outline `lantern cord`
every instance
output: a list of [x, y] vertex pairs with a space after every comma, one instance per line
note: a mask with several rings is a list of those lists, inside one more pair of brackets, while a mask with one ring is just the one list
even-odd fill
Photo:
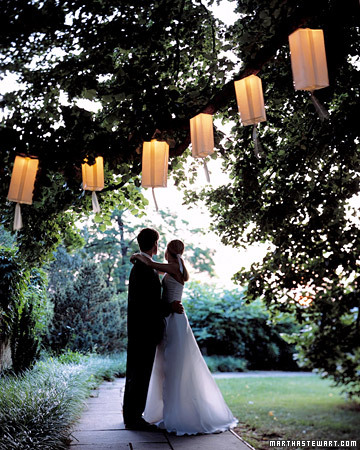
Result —
[[158, 206], [155, 195], [154, 187], [152, 187], [152, 193], [155, 205], [156, 210], [158, 213]]
[[101, 211], [97, 196], [95, 191], [92, 191], [92, 204], [93, 212], [98, 213]]
[[252, 136], [254, 143], [254, 153], [257, 158], [260, 159], [263, 154], [263, 151], [259, 136], [257, 129], [257, 125], [255, 124], [254, 124]]
[[207, 182], [210, 183], [210, 177], [206, 161], [205, 159], [203, 160], [204, 164], [204, 169]]
[[21, 229], [23, 225], [21, 212], [20, 203], [16, 203], [14, 220], [13, 229], [15, 231], [19, 230]]
[[310, 91], [311, 97], [311, 99], [317, 112], [319, 116], [321, 121], [324, 121], [325, 119], [329, 119], [329, 114], [325, 107], [324, 106], [318, 99], [314, 94], [314, 91]]

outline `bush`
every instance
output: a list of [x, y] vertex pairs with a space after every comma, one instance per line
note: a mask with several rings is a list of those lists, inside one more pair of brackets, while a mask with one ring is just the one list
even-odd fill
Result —
[[260, 301], [256, 301], [249, 305], [245, 304], [242, 292], [238, 290], [228, 291], [220, 291], [211, 286], [192, 282], [187, 285], [184, 298], [184, 303], [191, 326], [200, 348], [205, 355], [217, 355], [232, 356], [246, 360], [249, 369], [272, 370], [298, 370], [297, 363], [293, 360], [294, 346], [286, 342], [280, 334], [286, 331], [293, 332], [296, 328], [293, 322], [286, 321], [277, 323], [272, 323], [266, 310]]
[[105, 284], [103, 272], [100, 266], [90, 261], [84, 261], [74, 280], [70, 280], [64, 285], [58, 284], [52, 296], [54, 304], [54, 314], [52, 324], [49, 331], [48, 342], [51, 348], [56, 352], [60, 352], [64, 349], [69, 349], [74, 351], [106, 353], [124, 350], [126, 345], [126, 315], [127, 303], [125, 293], [114, 296], [111, 290]]
[[219, 356], [216, 355], [212, 356], [203, 356], [209, 368], [212, 373], [217, 372], [242, 372], [246, 371], [247, 367], [247, 361], [241, 358], [237, 358], [230, 356]]
[[[14, 369], [17, 373], [31, 366], [38, 355], [42, 338], [46, 331], [51, 315], [51, 306], [47, 294], [47, 281], [46, 274], [40, 270], [26, 268], [20, 260], [15, 250], [4, 248], [0, 248], [0, 341], [5, 342], [10, 341], [12, 364]], [[2, 366], [2, 361], [0, 361], [0, 369]]]
[[68, 448], [69, 427], [79, 416], [83, 407], [85, 398], [89, 395], [90, 390], [96, 387], [104, 379], [111, 379], [116, 375], [125, 375], [125, 354], [111, 357], [101, 357], [90, 355], [85, 357], [73, 354], [68, 354], [68, 359], [76, 358], [79, 363], [61, 363], [58, 359], [50, 358], [42, 362], [38, 362], [33, 369], [25, 372], [20, 376], [4, 376], [0, 378], [0, 448], [10, 450], [20, 449], [25, 450], [51, 450]]
[[[351, 397], [360, 397], [360, 384], [359, 380], [360, 370], [360, 329], [359, 300], [359, 293], [355, 292], [343, 297], [327, 303], [326, 308], [321, 314], [317, 313], [317, 321], [309, 317], [303, 323], [301, 330], [293, 335], [289, 340], [297, 345], [299, 364], [304, 367], [319, 372], [322, 377], [332, 379], [335, 385], [339, 386]], [[312, 314], [312, 306], [310, 306], [308, 315]], [[319, 298], [315, 301], [319, 303], [323, 300]]]

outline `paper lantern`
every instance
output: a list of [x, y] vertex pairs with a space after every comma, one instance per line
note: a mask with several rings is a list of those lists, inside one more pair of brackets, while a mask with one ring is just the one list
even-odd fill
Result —
[[323, 30], [319, 29], [317, 30], [305, 28], [297, 30], [289, 36], [289, 42], [291, 58], [291, 63], [295, 90], [306, 90], [311, 91], [329, 86], [325, 47]]
[[261, 79], [255, 75], [250, 75], [250, 76], [234, 82], [238, 107], [242, 124], [246, 126], [249, 125], [255, 125], [260, 122], [266, 121], [266, 117]]
[[[196, 158], [204, 158], [214, 152], [213, 120], [212, 115], [208, 114], [201, 113], [196, 116], [190, 119], [190, 129], [192, 148], [192, 156]], [[207, 181], [210, 182], [209, 174], [205, 159], [204, 160], [204, 168], [206, 176]]]
[[234, 82], [238, 107], [242, 124], [245, 126], [249, 125], [253, 125], [253, 130], [254, 152], [256, 157], [259, 158], [262, 153], [262, 148], [256, 126], [259, 122], [266, 121], [266, 116], [264, 104], [264, 100], [261, 79], [255, 75], [250, 75], [250, 76]]
[[13, 229], [18, 230], [22, 228], [22, 221], [20, 205], [21, 203], [32, 204], [32, 201], [34, 185], [39, 162], [37, 158], [29, 157], [16, 156], [13, 169], [7, 198], [11, 201], [16, 202], [15, 215]]
[[82, 164], [82, 171], [83, 189], [86, 190], [92, 191], [92, 205], [94, 213], [100, 212], [100, 208], [97, 197], [95, 191], [101, 191], [104, 187], [104, 172], [103, 157], [99, 156], [95, 158], [95, 163], [92, 165], [87, 164], [87, 162]]
[[201, 157], [203, 158], [209, 155], [211, 155], [214, 151], [213, 120], [212, 115], [202, 113], [190, 119], [190, 128], [192, 148], [192, 156], [196, 158]]
[[169, 145], [164, 141], [158, 141], [154, 138], [149, 142], [143, 142], [142, 167], [142, 186], [146, 188], [151, 187], [156, 208], [158, 212], [158, 207], [155, 196], [154, 188], [159, 187], [166, 187], [167, 185], [168, 164], [169, 154]]
[[169, 154], [169, 145], [164, 141], [158, 141], [154, 138], [149, 142], [143, 142], [142, 169], [142, 187], [166, 187], [167, 185], [168, 162]]

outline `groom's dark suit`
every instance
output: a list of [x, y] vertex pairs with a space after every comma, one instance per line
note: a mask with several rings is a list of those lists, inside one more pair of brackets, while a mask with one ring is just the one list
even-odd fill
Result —
[[124, 424], [132, 424], [139, 421], [145, 408], [147, 393], [157, 345], [162, 339], [165, 326], [165, 318], [171, 311], [171, 305], [161, 299], [161, 285], [157, 272], [143, 263], [136, 261], [130, 273], [128, 299], [128, 338], [126, 380], [123, 407]]

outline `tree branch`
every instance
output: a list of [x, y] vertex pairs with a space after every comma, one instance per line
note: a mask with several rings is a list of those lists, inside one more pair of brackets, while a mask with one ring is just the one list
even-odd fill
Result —
[[[319, 0], [316, 2], [307, 0], [297, 11], [292, 17], [289, 17], [277, 26], [277, 32], [272, 38], [267, 41], [266, 45], [257, 52], [256, 57], [243, 68], [232, 80], [227, 83], [210, 99], [206, 105], [199, 110], [196, 114], [204, 113], [213, 115], [227, 106], [235, 100], [234, 82], [248, 76], [258, 74], [263, 67], [274, 58], [278, 49], [287, 43], [289, 34], [305, 24], [312, 18], [321, 12], [326, 4], [326, 0]], [[168, 128], [173, 129], [178, 129], [180, 128], [188, 130], [188, 133], [183, 141], [178, 144], [174, 149], [170, 151], [170, 156], [179, 156], [187, 149], [190, 143], [190, 130], [189, 121], [186, 123], [182, 122], [179, 126], [173, 125]], [[293, 0], [288, 2], [293, 4]]]

